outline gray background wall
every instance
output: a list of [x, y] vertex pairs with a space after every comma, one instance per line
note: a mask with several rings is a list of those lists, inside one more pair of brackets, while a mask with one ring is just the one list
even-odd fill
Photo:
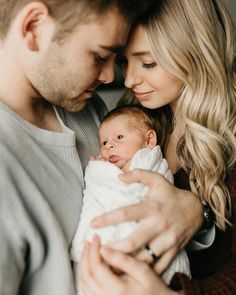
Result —
[[230, 12], [232, 17], [234, 21], [235, 24], [236, 22], [236, 0], [225, 0], [227, 6], [229, 11]]

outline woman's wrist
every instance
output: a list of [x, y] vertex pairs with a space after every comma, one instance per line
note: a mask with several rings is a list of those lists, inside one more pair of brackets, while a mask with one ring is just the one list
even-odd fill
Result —
[[207, 202], [203, 203], [205, 204], [202, 204], [203, 211], [202, 214], [203, 218], [203, 222], [202, 225], [197, 233], [197, 234], [201, 234], [206, 232], [210, 229], [211, 229], [214, 224], [215, 218], [214, 212], [213, 212], [211, 208]]

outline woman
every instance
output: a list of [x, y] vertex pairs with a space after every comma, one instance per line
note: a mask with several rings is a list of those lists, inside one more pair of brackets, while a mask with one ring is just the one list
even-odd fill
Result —
[[[102, 226], [127, 220], [136, 220], [140, 222], [139, 230], [129, 238], [108, 246], [114, 250], [102, 247], [100, 250], [99, 239], [95, 236], [94, 243], [86, 245], [83, 257], [83, 281], [86, 294], [225, 294], [236, 294], [236, 237], [235, 228], [230, 225], [235, 224], [236, 188], [235, 164], [236, 160], [236, 118], [235, 79], [233, 69], [233, 40], [232, 25], [228, 14], [221, 0], [165, 0], [147, 21], [143, 20], [133, 28], [124, 54], [127, 63], [125, 70], [125, 86], [131, 89], [136, 99], [144, 106], [151, 109], [169, 105], [174, 115], [173, 130], [169, 137], [167, 147], [164, 152], [170, 167], [175, 176], [175, 187], [168, 184], [161, 176], [145, 171], [135, 171], [119, 177], [126, 182], [141, 182], [150, 186], [149, 200], [136, 205], [120, 209], [105, 215], [95, 221], [93, 225]], [[142, 260], [148, 260], [148, 256], [157, 261], [153, 269], [159, 274], [165, 269], [178, 251], [184, 247], [194, 234], [198, 232], [203, 222], [203, 206], [206, 202], [214, 212], [216, 232], [213, 245], [207, 249], [191, 253], [190, 256], [193, 280], [181, 274], [174, 275], [170, 289], [143, 263], [123, 253], [136, 251], [148, 244], [148, 250], [141, 251], [137, 256]], [[129, 278], [125, 280], [111, 272], [106, 263], [123, 271]]]

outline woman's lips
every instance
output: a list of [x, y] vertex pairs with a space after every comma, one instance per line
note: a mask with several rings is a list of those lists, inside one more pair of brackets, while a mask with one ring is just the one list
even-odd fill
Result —
[[145, 92], [135, 92], [134, 90], [134, 93], [135, 97], [139, 100], [147, 100], [149, 96], [153, 91]]

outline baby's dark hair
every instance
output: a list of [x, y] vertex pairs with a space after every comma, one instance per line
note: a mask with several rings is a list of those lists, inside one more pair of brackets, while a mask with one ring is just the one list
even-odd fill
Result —
[[101, 124], [121, 115], [128, 115], [132, 124], [132, 119], [134, 119], [134, 125], [137, 129], [142, 130], [146, 129], [149, 130], [153, 130], [156, 132], [158, 144], [161, 148], [164, 153], [168, 139], [168, 136], [166, 136], [166, 132], [167, 120], [167, 112], [165, 107], [153, 110], [147, 109], [139, 105], [134, 105], [131, 104], [127, 105], [119, 106], [109, 112], [102, 120]]

